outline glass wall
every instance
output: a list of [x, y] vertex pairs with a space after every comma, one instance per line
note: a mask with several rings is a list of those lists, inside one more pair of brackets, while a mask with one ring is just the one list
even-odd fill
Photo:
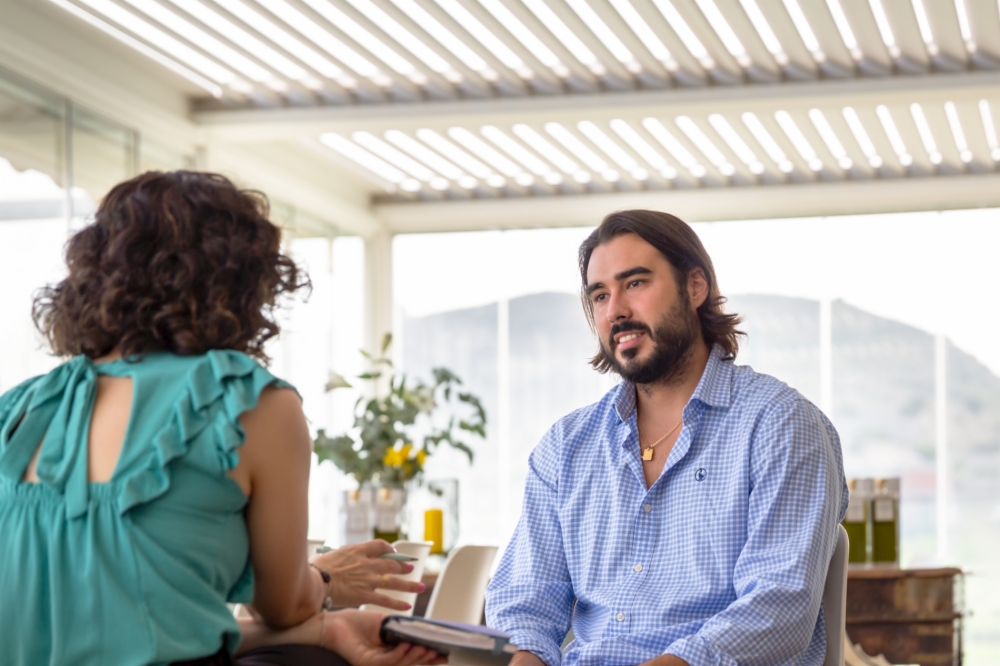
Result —
[[519, 512], [529, 452], [558, 416], [599, 399], [608, 380], [590, 370], [586, 362], [595, 350], [575, 290], [578, 282], [575, 251], [589, 229], [546, 230], [397, 236], [394, 243], [394, 294], [399, 312], [397, 338], [401, 338], [402, 366], [407, 375], [429, 380], [433, 367], [446, 367], [460, 376], [466, 389], [482, 398], [487, 412], [487, 440], [474, 446], [476, 459], [471, 467], [465, 457], [449, 451], [436, 452], [427, 467], [428, 478], [459, 478], [461, 542], [504, 544], [512, 531]]
[[64, 187], [67, 171], [66, 121], [67, 105], [65, 100], [21, 81], [5, 76], [0, 70], [0, 155], [18, 171], [31, 171], [47, 175], [59, 187]]
[[[971, 571], [966, 598], [973, 615], [966, 619], [966, 664], [995, 664], [1000, 658], [1000, 494], [1000, 350], [995, 343], [1000, 317], [1000, 267], [994, 257], [1000, 245], [1000, 211], [985, 210], [813, 219], [693, 224], [712, 257], [730, 310], [742, 314], [747, 338], [736, 361], [785, 380], [830, 415], [841, 436], [847, 475], [902, 477], [902, 565], [910, 567], [956, 565]], [[424, 377], [431, 367], [442, 364], [455, 370], [487, 401], [489, 438], [472, 467], [460, 460], [431, 460], [428, 475], [460, 478], [462, 541], [505, 545], [519, 513], [527, 456], [547, 428], [558, 418], [599, 398], [613, 380], [598, 375], [586, 364], [596, 347], [579, 305], [576, 248], [589, 229], [400, 236], [394, 244], [395, 293], [403, 337], [403, 368]], [[479, 494], [500, 499], [485, 503]]]
[[[50, 355], [31, 321], [31, 303], [37, 289], [64, 277], [63, 247], [70, 233], [86, 224], [106, 190], [141, 170], [193, 168], [195, 157], [157, 142], [156, 137], [140, 139], [137, 132], [30, 83], [0, 70], [0, 285], [0, 392], [53, 367], [60, 361]], [[313, 430], [337, 423], [349, 428], [355, 395], [348, 391], [325, 396], [326, 370], [336, 367], [345, 374], [356, 374], [362, 370], [356, 350], [362, 346], [363, 242], [357, 238], [296, 239], [296, 230], [330, 229], [328, 224], [302, 213], [286, 203], [272, 201], [272, 219], [284, 228], [288, 251], [302, 263], [312, 276], [314, 290], [308, 302], [292, 302], [284, 313], [285, 331], [268, 346], [277, 372], [299, 386]], [[324, 530], [324, 514], [316, 514], [316, 530]]]
[[[313, 290], [289, 300], [280, 315], [281, 334], [267, 343], [266, 352], [271, 358], [269, 369], [276, 375], [290, 382], [300, 394], [312, 435], [322, 428], [329, 433], [340, 433], [352, 429], [354, 405], [365, 385], [354, 378], [365, 370], [359, 350], [364, 347], [364, 240], [357, 237], [292, 239], [286, 246], [286, 252], [309, 274]], [[327, 461], [311, 470], [309, 538], [337, 542], [339, 535], [339, 492], [352, 488], [354, 483]], [[336, 371], [358, 387], [326, 392], [330, 371]]]
[[65, 100], [0, 74], [0, 284], [5, 285], [0, 294], [0, 392], [56, 365], [44, 351], [30, 318], [32, 293], [39, 287], [62, 276], [61, 252], [67, 229], [66, 204], [66, 187], [69, 176], [67, 116], [69, 107]]
[[73, 209], [74, 227], [82, 226], [96, 208], [96, 202], [116, 184], [138, 173], [138, 136], [136, 132], [73, 104], [70, 108], [71, 124], [71, 146], [70, 150], [72, 166], [71, 175], [75, 191], [80, 192], [83, 196], [75, 196]]

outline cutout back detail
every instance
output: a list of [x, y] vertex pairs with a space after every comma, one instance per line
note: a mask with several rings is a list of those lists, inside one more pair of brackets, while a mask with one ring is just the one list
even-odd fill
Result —
[[[133, 379], [129, 377], [117, 377], [100, 374], [97, 379], [97, 386], [93, 410], [90, 416], [86, 445], [87, 449], [87, 477], [89, 483], [106, 483], [111, 479], [118, 465], [124, 445], [132, 410], [134, 395]], [[39, 483], [36, 470], [41, 447], [40, 443], [26, 469], [22, 481], [29, 483]]]

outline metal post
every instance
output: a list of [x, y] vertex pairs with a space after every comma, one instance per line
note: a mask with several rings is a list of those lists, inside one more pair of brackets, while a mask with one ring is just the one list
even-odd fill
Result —
[[825, 297], [820, 300], [819, 325], [819, 348], [820, 366], [819, 370], [820, 390], [820, 408], [827, 417], [832, 420], [832, 400], [833, 396], [832, 379], [832, 302], [829, 297]]
[[73, 210], [74, 206], [73, 199], [73, 105], [71, 101], [67, 99], [64, 105], [64, 116], [63, 175], [64, 201], [64, 217], [67, 235], [72, 233]]
[[503, 297], [497, 301], [497, 435], [499, 499], [500, 521], [504, 534], [509, 534], [513, 528], [513, 500], [511, 490], [511, 482], [512, 462], [510, 436], [510, 330], [509, 298]]
[[[393, 332], [392, 252], [392, 234], [384, 228], [365, 240], [365, 339], [368, 350], [374, 355], [378, 355], [384, 335]], [[384, 376], [374, 383], [375, 394], [380, 395], [387, 393], [389, 385], [389, 376]]]
[[934, 376], [935, 398], [935, 451], [936, 473], [936, 524], [937, 558], [940, 564], [946, 564], [950, 556], [949, 529], [950, 479], [947, 440], [947, 390], [946, 373], [947, 339], [944, 334], [937, 334], [935, 338], [935, 371]]

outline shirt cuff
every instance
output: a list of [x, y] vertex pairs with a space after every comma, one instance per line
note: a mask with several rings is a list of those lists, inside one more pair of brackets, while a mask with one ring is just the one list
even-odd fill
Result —
[[561, 662], [561, 651], [558, 646], [540, 636], [528, 634], [513, 634], [509, 642], [517, 646], [518, 650], [528, 651], [534, 654], [548, 666], [560, 666]]
[[673, 642], [663, 653], [683, 658], [690, 666], [738, 666], [737, 662], [717, 649], [709, 640], [697, 635], [692, 635]]

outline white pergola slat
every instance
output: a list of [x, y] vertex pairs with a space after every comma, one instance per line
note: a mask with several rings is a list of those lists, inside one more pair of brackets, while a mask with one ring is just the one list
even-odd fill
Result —
[[[199, 54], [200, 64], [178, 52], [163, 52], [188, 68], [226, 65], [205, 39], [174, 32], [175, 26], [161, 17], [169, 14], [188, 22], [213, 40], [223, 43], [272, 73], [284, 86], [240, 79], [224, 85], [223, 107], [253, 105], [249, 88], [302, 91], [288, 75], [274, 70], [273, 53], [307, 68], [315, 65], [259, 25], [261, 19], [343, 69], [339, 87], [351, 90], [356, 104], [405, 99], [424, 103], [448, 95], [443, 84], [448, 79], [457, 97], [503, 97], [551, 93], [572, 95], [596, 84], [607, 91], [693, 85], [759, 85], [817, 75], [830, 78], [895, 76], [960, 68], [1000, 69], [1000, 16], [993, 0], [635, 0], [114, 0], [71, 0], [82, 10], [99, 16], [143, 41], [150, 40], [119, 20], [124, 11], [144, 20]], [[244, 50], [200, 17], [183, 11], [184, 4], [215, 14], [270, 48], [268, 54]], [[385, 15], [462, 77], [435, 71], [392, 35], [399, 33], [379, 23]], [[296, 107], [330, 103], [323, 96], [333, 76], [324, 76], [310, 98], [289, 94], [282, 102]], [[524, 45], [522, 29], [559, 59], [558, 72], [546, 65]], [[772, 32], [781, 55], [770, 52], [761, 30]], [[496, 15], [497, 7], [519, 23], [518, 29]], [[655, 53], [649, 34], [669, 53]], [[117, 16], [102, 10], [111, 3], [119, 9]], [[380, 16], [368, 16], [366, 7], [376, 7]], [[530, 84], [535, 79], [546, 82], [537, 89]]]
[[[223, 90], [220, 98], [194, 100], [195, 118], [218, 139], [235, 143], [292, 140], [329, 152], [338, 168], [365, 169], [374, 200], [416, 203], [576, 196], [824, 184], [965, 177], [1000, 170], [1000, 147], [993, 143], [1000, 104], [1000, 15], [997, 0], [59, 0], [111, 26], [197, 76], [213, 80]], [[446, 153], [457, 149], [486, 166], [475, 174]], [[845, 118], [845, 108], [855, 109], [865, 140]], [[985, 126], [980, 105], [985, 102], [992, 112]], [[558, 136], [547, 129], [553, 122], [564, 128]], [[456, 140], [456, 127], [474, 143]], [[432, 130], [439, 145], [420, 137]]]

